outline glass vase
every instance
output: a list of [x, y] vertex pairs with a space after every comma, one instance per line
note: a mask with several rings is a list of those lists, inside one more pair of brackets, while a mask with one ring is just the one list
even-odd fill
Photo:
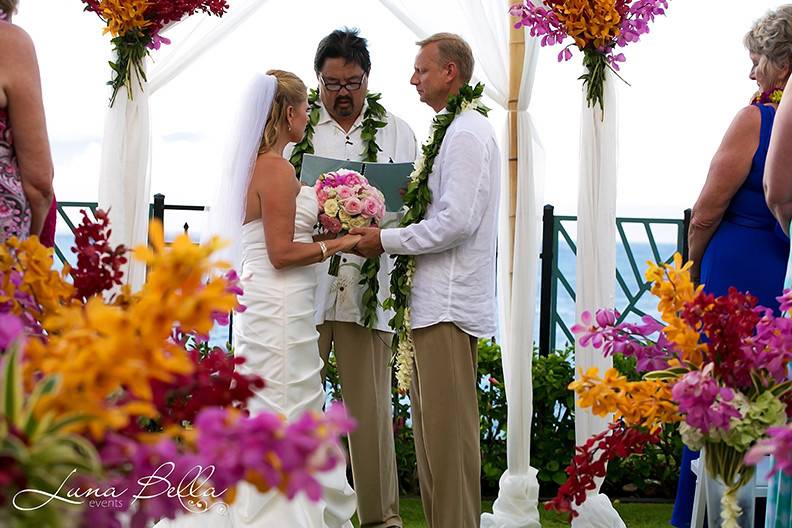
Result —
[[[753, 466], [744, 466], [743, 461], [744, 453], [735, 450], [725, 445], [719, 443], [707, 445], [704, 452], [706, 470], [703, 475], [706, 494], [708, 528], [753, 528], [755, 515], [755, 471]], [[730, 510], [733, 514], [724, 516], [721, 512]], [[730, 493], [726, 483], [727, 479], [732, 484]]]

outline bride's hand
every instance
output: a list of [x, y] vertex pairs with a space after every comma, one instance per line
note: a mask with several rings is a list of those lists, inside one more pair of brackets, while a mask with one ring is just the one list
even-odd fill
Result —
[[362, 237], [359, 235], [351, 235], [347, 234], [337, 239], [339, 243], [339, 252], [350, 252], [354, 249], [358, 242]]

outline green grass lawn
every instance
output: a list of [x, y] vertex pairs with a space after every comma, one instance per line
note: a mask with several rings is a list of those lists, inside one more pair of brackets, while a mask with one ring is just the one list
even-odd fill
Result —
[[[658, 504], [616, 503], [616, 507], [628, 528], [668, 528], [672, 510], [672, 504]], [[400, 502], [401, 513], [404, 523], [404, 528], [426, 528], [420, 498], [402, 498]], [[569, 524], [564, 517], [553, 512], [548, 512], [540, 505], [541, 524], [543, 528], [553, 528], [568, 527]], [[491, 511], [492, 501], [483, 501], [482, 506], [484, 511]], [[355, 526], [359, 526], [356, 518], [353, 519]]]

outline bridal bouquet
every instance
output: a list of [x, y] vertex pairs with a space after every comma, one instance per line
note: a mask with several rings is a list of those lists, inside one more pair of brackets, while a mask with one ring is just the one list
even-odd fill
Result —
[[[380, 224], [385, 212], [385, 200], [382, 192], [370, 184], [366, 178], [356, 171], [345, 169], [341, 169], [320, 175], [314, 186], [319, 204], [319, 223], [322, 231], [331, 234], [336, 234], [356, 228], [366, 227]], [[340, 259], [339, 255], [334, 255], [331, 261], [329, 273], [334, 276], [338, 274]]]
[[85, 5], [85, 11], [96, 13], [106, 24], [104, 32], [113, 35], [112, 43], [117, 62], [109, 62], [114, 74], [109, 83], [113, 89], [110, 105], [114, 103], [117, 93], [122, 86], [126, 86], [128, 95], [132, 97], [132, 89], [133, 76], [137, 77], [138, 84], [147, 79], [143, 63], [150, 50], [159, 49], [162, 44], [170, 44], [170, 40], [162, 36], [161, 31], [170, 25], [196, 13], [201, 12], [217, 16], [223, 16], [230, 6], [225, 0], [81, 0]]
[[557, 56], [559, 62], [571, 59], [572, 53], [569, 48], [575, 46], [583, 52], [586, 72], [582, 77], [589, 106], [597, 104], [603, 109], [603, 85], [605, 78], [605, 68], [619, 71], [619, 63], [625, 61], [624, 53], [617, 53], [617, 49], [638, 41], [641, 36], [649, 32], [649, 24], [656, 16], [663, 15], [668, 7], [668, 0], [524, 0], [510, 8], [510, 14], [518, 19], [515, 28], [529, 27], [531, 36], [541, 37], [541, 46], [550, 46], [564, 43], [568, 37], [572, 39]]
[[314, 501], [322, 495], [316, 474], [334, 467], [340, 459], [339, 437], [353, 426], [340, 406], [323, 415], [308, 413], [290, 424], [274, 412], [248, 416], [246, 402], [266, 382], [257, 375], [244, 375], [235, 369], [243, 360], [205, 342], [214, 324], [227, 324], [230, 310], [243, 310], [236, 298], [241, 292], [234, 270], [214, 276], [211, 255], [221, 245], [218, 240], [196, 246], [184, 234], [167, 246], [156, 228], [152, 229], [151, 246], [135, 249], [134, 256], [147, 262], [149, 270], [144, 288], [132, 294], [126, 287], [113, 296], [109, 292], [120, 284], [127, 250], [108, 244], [109, 220], [104, 212], [96, 211], [96, 222], [85, 216], [75, 232], [76, 267], [53, 271], [53, 250], [43, 247], [35, 236], [23, 241], [13, 238], [0, 245], [0, 484], [0, 526], [118, 526], [127, 511], [132, 526], [144, 526], [160, 517], [174, 518], [182, 513], [224, 508], [233, 498], [235, 486], [245, 480], [261, 490], [278, 489], [290, 497], [303, 490]]
[[[594, 367], [569, 386], [577, 393], [581, 407], [591, 407], [595, 415], [603, 416], [614, 413], [616, 419], [609, 429], [579, 448], [568, 471], [569, 479], [562, 487], [550, 507], [574, 513], [573, 505], [585, 502], [587, 491], [595, 488], [595, 478], [606, 476], [605, 463], [616, 456], [623, 457], [640, 451], [646, 443], [656, 442], [661, 425], [678, 422], [683, 442], [694, 451], [705, 447], [704, 463], [709, 474], [726, 485], [721, 514], [724, 528], [736, 528], [740, 512], [735, 493], [753, 477], [754, 468], [744, 462], [746, 453], [775, 427], [783, 425], [792, 407], [792, 382], [787, 380], [787, 367], [792, 361], [792, 318], [774, 316], [771, 310], [757, 306], [755, 296], [732, 289], [725, 296], [715, 297], [692, 285], [689, 269], [693, 263], [682, 264], [678, 253], [672, 264], [650, 265], [645, 277], [653, 284], [651, 292], [659, 299], [658, 307], [663, 323], [645, 315], [640, 323], [617, 322], [620, 315], [612, 310], [600, 310], [594, 315], [584, 312], [581, 323], [573, 327], [581, 345], [602, 349], [606, 355], [619, 354], [636, 358], [641, 381], [629, 381], [612, 368], [602, 375]], [[786, 290], [780, 299], [782, 311], [792, 307], [792, 290]]]

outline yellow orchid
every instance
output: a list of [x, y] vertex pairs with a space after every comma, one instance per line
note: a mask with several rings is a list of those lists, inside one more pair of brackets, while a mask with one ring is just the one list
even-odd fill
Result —
[[102, 33], [110, 33], [115, 37], [126, 33], [132, 30], [141, 29], [151, 25], [145, 18], [145, 13], [149, 5], [148, 0], [101, 0], [100, 5], [100, 14], [107, 24], [107, 26]]
[[[52, 269], [53, 259], [53, 249], [42, 246], [37, 237], [33, 236], [23, 241], [13, 237], [0, 246], [0, 303], [11, 303], [10, 311], [16, 315], [21, 315], [26, 312], [36, 320], [40, 320], [55, 312], [64, 304], [69, 303], [73, 293], [73, 286], [66, 281], [70, 267], [65, 267], [60, 273]], [[25, 302], [25, 299], [33, 299], [33, 303]]]
[[568, 35], [573, 38], [579, 48], [583, 49], [590, 45], [598, 49], [603, 48], [611, 43], [620, 33], [621, 16], [616, 9], [614, 0], [568, 0], [553, 4], [552, 8], [559, 20], [563, 25]]
[[[25, 378], [31, 382], [35, 376], [57, 374], [61, 380], [61, 392], [41, 401], [40, 410], [90, 415], [91, 419], [85, 426], [98, 439], [109, 429], [116, 430], [124, 427], [136, 416], [157, 417], [152, 401], [151, 380], [171, 381], [175, 375], [192, 373], [193, 363], [185, 349], [169, 339], [176, 325], [186, 332], [210, 333], [215, 314], [229, 312], [237, 306], [236, 294], [228, 290], [227, 281], [221, 277], [204, 280], [215, 268], [209, 258], [221, 244], [217, 239], [205, 245], [194, 245], [186, 235], [181, 235], [168, 248], [162, 239], [160, 226], [153, 223], [151, 231], [152, 247], [138, 247], [134, 254], [150, 265], [147, 281], [142, 290], [133, 295], [126, 288], [113, 304], [107, 304], [100, 296], [92, 297], [83, 305], [78, 303], [60, 307], [44, 319], [43, 326], [49, 336], [47, 342], [30, 340], [26, 351]], [[123, 395], [124, 401], [116, 400]]]
[[681, 420], [678, 410], [671, 397], [670, 387], [667, 382], [656, 380], [629, 381], [614, 368], [609, 368], [601, 379], [597, 368], [591, 368], [586, 372], [580, 371], [580, 379], [570, 384], [569, 388], [575, 391], [579, 397], [578, 404], [584, 408], [591, 408], [594, 415], [603, 416], [614, 413], [616, 419], [623, 419], [629, 426], [644, 426], [654, 431], [665, 423], [672, 423]]
[[667, 325], [664, 331], [669, 340], [675, 343], [685, 361], [698, 365], [701, 364], [705, 345], [701, 343], [699, 333], [682, 320], [679, 315], [687, 303], [692, 301], [703, 290], [703, 285], [695, 286], [691, 280], [690, 271], [693, 263], [689, 261], [683, 265], [680, 253], [675, 253], [673, 257], [673, 263], [660, 265], [647, 261], [648, 268], [645, 275], [647, 281], [654, 282], [650, 292], [659, 298], [658, 309], [662, 319]]

